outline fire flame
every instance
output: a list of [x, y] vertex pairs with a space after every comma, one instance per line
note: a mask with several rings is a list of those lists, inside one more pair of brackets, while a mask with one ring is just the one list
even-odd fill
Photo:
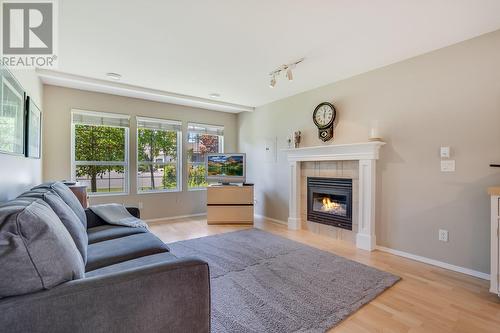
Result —
[[329, 197], [325, 197], [322, 199], [322, 203], [323, 205], [322, 210], [326, 211], [330, 211], [337, 210], [341, 209], [341, 205], [339, 203], [332, 201], [331, 201]]

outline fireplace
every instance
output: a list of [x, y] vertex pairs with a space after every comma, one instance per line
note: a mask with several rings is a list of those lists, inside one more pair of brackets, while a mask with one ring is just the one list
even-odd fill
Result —
[[329, 178], [307, 177], [307, 217], [308, 221], [320, 223], [345, 229], [352, 230], [352, 179]]

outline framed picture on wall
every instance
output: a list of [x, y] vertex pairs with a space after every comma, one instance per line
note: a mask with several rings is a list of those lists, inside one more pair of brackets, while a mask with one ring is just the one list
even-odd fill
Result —
[[24, 155], [25, 141], [25, 93], [22, 87], [8, 70], [4, 67], [0, 67], [0, 153], [6, 153], [18, 155]]
[[42, 115], [40, 110], [36, 104], [34, 103], [33, 99], [27, 96], [26, 101], [26, 140], [25, 138], [26, 145], [25, 149], [26, 153], [26, 157], [35, 158], [39, 159], [41, 156], [41, 127]]

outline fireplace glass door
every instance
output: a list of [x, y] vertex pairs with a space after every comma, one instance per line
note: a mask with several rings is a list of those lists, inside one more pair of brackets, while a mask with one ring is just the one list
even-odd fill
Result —
[[320, 212], [338, 216], [347, 217], [348, 199], [346, 195], [328, 194], [324, 193], [314, 192], [312, 198], [313, 202], [312, 205], [312, 209], [317, 212]]

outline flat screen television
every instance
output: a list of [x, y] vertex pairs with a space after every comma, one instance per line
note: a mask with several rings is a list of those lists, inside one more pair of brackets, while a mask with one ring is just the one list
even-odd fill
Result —
[[244, 183], [246, 175], [245, 162], [246, 164], [246, 155], [241, 153], [228, 153], [230, 154], [218, 153], [216, 154], [212, 153], [207, 155], [206, 164], [206, 172], [207, 180], [210, 184], [216, 182], [225, 184], [232, 183]]

